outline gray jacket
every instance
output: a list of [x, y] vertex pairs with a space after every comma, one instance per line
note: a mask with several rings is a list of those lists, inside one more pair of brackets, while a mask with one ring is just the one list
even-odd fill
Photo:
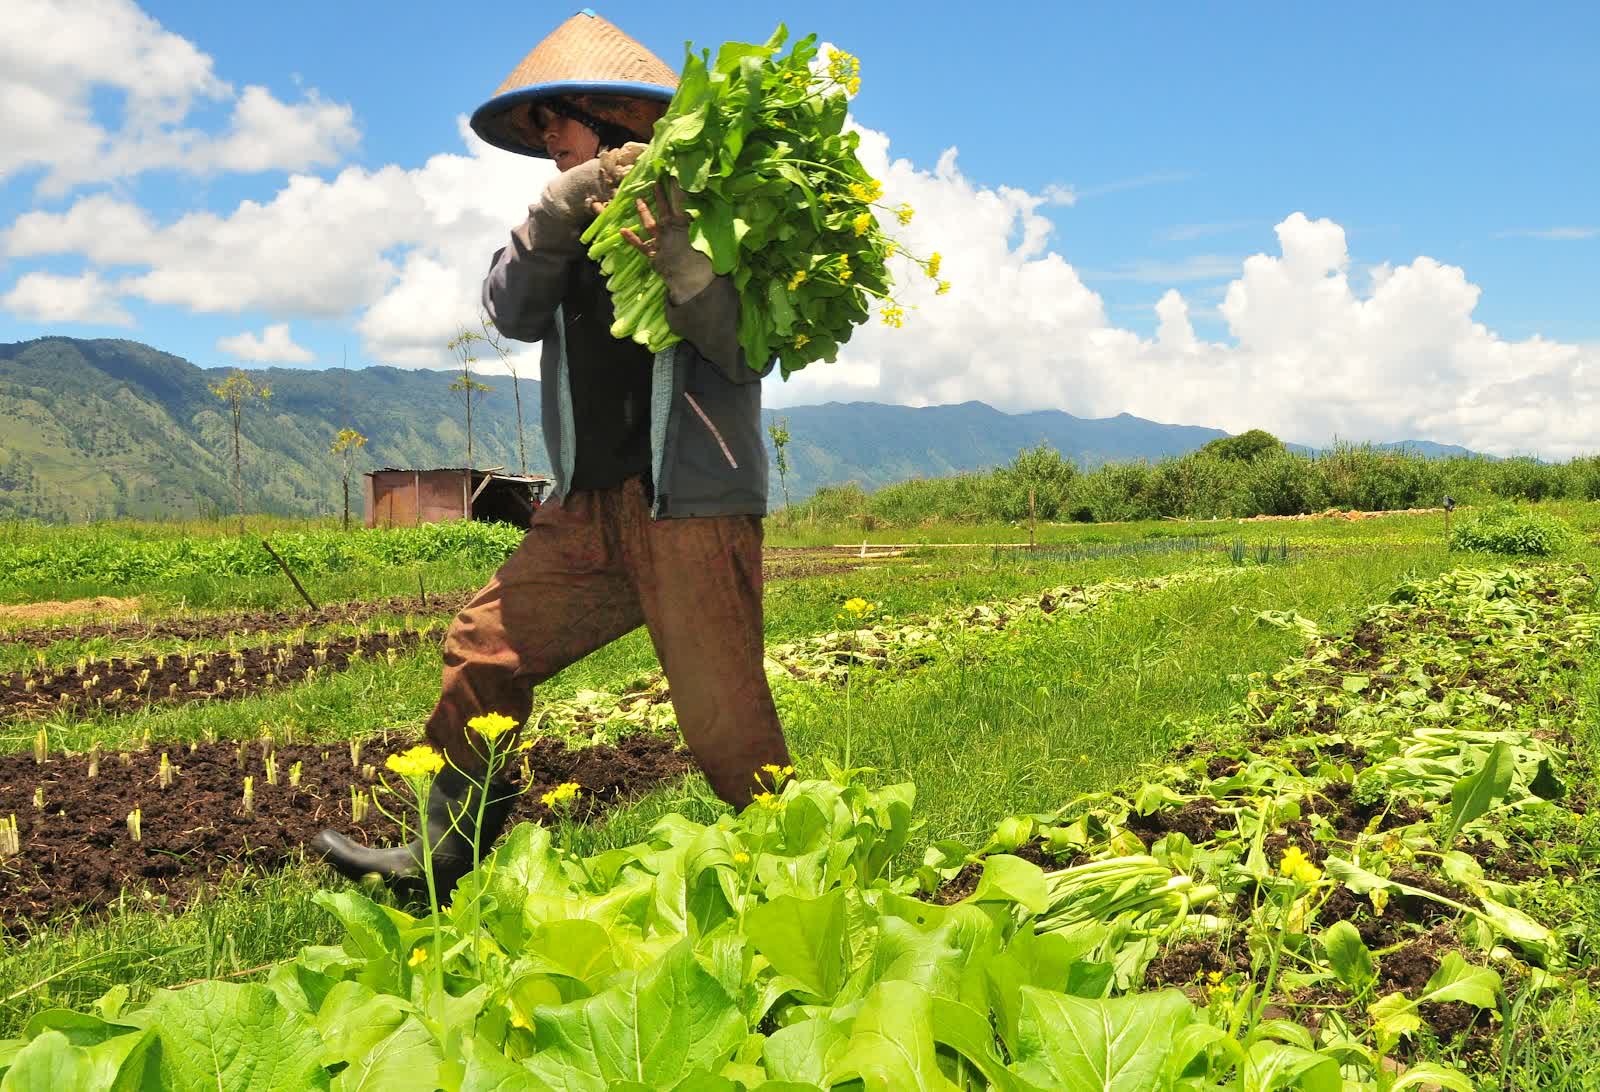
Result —
[[[684, 340], [654, 356], [651, 401], [651, 445], [655, 518], [766, 514], [768, 463], [760, 425], [760, 379], [771, 371], [771, 361], [760, 374], [747, 366], [737, 335], [741, 304], [730, 278], [718, 276], [704, 291], [687, 300], [666, 305], [667, 322]], [[496, 252], [483, 287], [483, 305], [500, 333], [519, 341], [542, 341], [541, 372], [542, 425], [555, 480], [551, 500], [565, 496], [575, 464], [576, 449], [569, 369], [585, 363], [567, 359], [561, 306], [571, 263], [582, 258], [586, 249], [578, 238], [591, 216], [585, 211], [589, 197], [605, 198], [596, 160], [557, 175], [506, 246]]]

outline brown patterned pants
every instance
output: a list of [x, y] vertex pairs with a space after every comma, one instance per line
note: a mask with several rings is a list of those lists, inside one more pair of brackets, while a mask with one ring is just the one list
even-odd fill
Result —
[[523, 543], [456, 618], [444, 641], [443, 693], [425, 728], [428, 740], [465, 770], [482, 769], [475, 736], [465, 727], [470, 718], [495, 711], [525, 723], [532, 708], [531, 687], [642, 624], [647, 626], [668, 681], [682, 736], [718, 796], [737, 807], [746, 803], [755, 789], [755, 773], [765, 764], [788, 765], [790, 760], [763, 667], [761, 519], [753, 515], [652, 520], [642, 482], [632, 478], [617, 488], [576, 492], [540, 508]]

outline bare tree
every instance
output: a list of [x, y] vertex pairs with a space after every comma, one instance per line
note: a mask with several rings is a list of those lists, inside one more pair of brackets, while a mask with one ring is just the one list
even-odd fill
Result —
[[457, 356], [461, 363], [462, 374], [450, 383], [449, 389], [460, 396], [465, 406], [465, 422], [467, 441], [467, 465], [469, 469], [474, 467], [474, 447], [473, 414], [474, 405], [482, 395], [491, 392], [493, 388], [475, 379], [472, 374], [472, 366], [477, 360], [473, 346], [474, 341], [485, 340], [481, 335], [463, 329], [458, 336], [449, 342], [449, 347]]
[[483, 332], [482, 337], [496, 353], [502, 363], [512, 377], [516, 419], [518, 449], [521, 472], [525, 477], [528, 473], [528, 467], [525, 444], [524, 420], [520, 397], [520, 376], [512, 355], [499, 332], [490, 321], [486, 313], [480, 312], [480, 322]]
[[342, 526], [345, 531], [349, 531], [350, 503], [350, 481], [352, 477], [356, 452], [368, 442], [368, 438], [352, 428], [346, 427], [339, 432], [331, 445], [330, 453], [343, 458], [343, 515]]
[[208, 385], [211, 393], [228, 406], [231, 417], [231, 428], [233, 463], [233, 479], [240, 533], [244, 533], [244, 489], [242, 479], [241, 434], [242, 413], [245, 405], [253, 401], [267, 401], [271, 396], [271, 389], [263, 384], [257, 384], [241, 369], [234, 369], [226, 378]]

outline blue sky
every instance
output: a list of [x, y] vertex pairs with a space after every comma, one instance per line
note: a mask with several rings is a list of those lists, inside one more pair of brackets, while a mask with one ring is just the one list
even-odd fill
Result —
[[[1576, 354], [1526, 369], [1589, 369], [1600, 337], [1600, 66], [1600, 5], [1556, 3], [1523, 10], [1496, 4], [1184, 5], [1059, 5], [1001, 9], [979, 22], [971, 5], [608, 4], [597, 9], [676, 66], [684, 43], [763, 38], [784, 18], [796, 33], [812, 31], [861, 57], [863, 85], [851, 115], [924, 175], [954, 146], [964, 188], [1073, 196], [1032, 206], [1053, 229], [1046, 242], [1104, 309], [1099, 322], [1144, 340], [1157, 337], [1156, 302], [1172, 289], [1181, 294], [1194, 336], [1223, 352], [1252, 340], [1215, 309], [1251, 254], [1281, 254], [1274, 228], [1295, 212], [1342, 228], [1352, 292], [1366, 294], [1371, 266], [1405, 267], [1423, 257], [1460, 271], [1480, 291], [1470, 317], [1508, 344], [1536, 338], [1573, 347]], [[150, 0], [142, 12], [205, 57], [236, 97], [195, 98], [182, 125], [217, 133], [243, 87], [260, 84], [282, 103], [302, 103], [313, 89], [325, 104], [347, 106], [359, 141], [300, 169], [202, 171], [160, 168], [44, 194], [40, 162], [0, 173], [0, 232], [30, 211], [62, 214], [87, 197], [106, 193], [164, 225], [203, 209], [230, 218], [244, 201], [273, 203], [295, 173], [331, 180], [348, 167], [417, 169], [438, 153], [467, 154], [457, 126], [536, 41], [575, 8], [491, 2], [473, 5], [280, 3], [269, 8]], [[0, 305], [0, 341], [50, 334], [135, 337], [203, 364], [230, 363], [218, 340], [285, 321], [313, 367], [368, 361], [383, 349], [359, 321], [368, 296], [336, 315], [265, 306], [232, 312], [124, 296], [121, 324], [58, 321]], [[14, 253], [0, 260], [0, 301], [30, 272], [122, 274], [93, 252]], [[89, 91], [95, 122], [114, 132], [125, 119], [125, 90], [100, 86]], [[1060, 409], [1118, 412], [1114, 385]], [[1403, 420], [1371, 418], [1372, 428], [1444, 421], [1442, 404]], [[1454, 439], [1475, 439], [1483, 413], [1456, 413]], [[858, 382], [842, 386], [891, 401], [907, 388]], [[1305, 427], [1352, 431], [1356, 416], [1303, 419]], [[1015, 245], [1026, 222], [1021, 213], [1006, 229]], [[1493, 378], [1450, 365], [1481, 388]]]

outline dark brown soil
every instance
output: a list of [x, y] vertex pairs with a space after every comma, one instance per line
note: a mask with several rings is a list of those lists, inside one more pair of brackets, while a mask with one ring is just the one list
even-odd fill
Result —
[[1250, 960], [1248, 952], [1242, 944], [1226, 952], [1219, 947], [1214, 939], [1208, 939], [1183, 941], [1167, 949], [1150, 962], [1145, 971], [1145, 984], [1150, 988], [1191, 985], [1200, 976], [1213, 972], [1218, 972], [1225, 975], [1238, 971], [1249, 972]]
[[[147, 893], [169, 907], [184, 904], [196, 887], [226, 869], [245, 864], [270, 870], [293, 860], [317, 831], [332, 827], [368, 844], [392, 844], [401, 832], [374, 806], [359, 825], [350, 820], [351, 787], [369, 793], [389, 752], [372, 741], [360, 757], [364, 770], [353, 769], [347, 744], [280, 745], [275, 750], [278, 785], [268, 784], [261, 745], [247, 745], [242, 769], [237, 744], [223, 743], [169, 749], [176, 780], [165, 790], [157, 784], [161, 750], [101, 756], [97, 778], [87, 777], [88, 756], [52, 756], [41, 768], [29, 754], [0, 755], [0, 816], [16, 815], [21, 854], [0, 860], [0, 933], [20, 933], [62, 912], [103, 908], [125, 889]], [[552, 787], [570, 780], [584, 787], [574, 814], [582, 820], [690, 768], [672, 735], [637, 734], [616, 744], [572, 750], [543, 737], [527, 752], [527, 774], [513, 820], [547, 821], [551, 814], [538, 798]], [[245, 775], [253, 776], [253, 814], [243, 814], [242, 788]], [[142, 813], [142, 840], [132, 840], [126, 818], [136, 807]], [[388, 810], [407, 815], [400, 800], [379, 791]], [[301, 767], [298, 787], [290, 787], [290, 771], [297, 762]], [[44, 809], [34, 810], [34, 793], [42, 786]]]
[[1184, 834], [1196, 846], [1210, 841], [1215, 837], [1219, 826], [1227, 827], [1230, 817], [1218, 812], [1215, 801], [1203, 797], [1191, 801], [1177, 808], [1169, 808], [1144, 816], [1129, 814], [1125, 825], [1148, 846], [1167, 833], [1175, 832]]
[[1343, 886], [1338, 886], [1329, 895], [1318, 914], [1318, 924], [1324, 928], [1340, 920], [1347, 921], [1356, 928], [1365, 946], [1375, 949], [1389, 946], [1397, 942], [1405, 922], [1398, 914], [1387, 911], [1382, 918], [1374, 916], [1371, 902], [1367, 897], [1355, 895]]
[[1483, 842], [1466, 847], [1466, 851], [1478, 861], [1488, 876], [1507, 882], [1515, 883], [1541, 877], [1546, 873], [1533, 856], [1519, 859], [1511, 850], [1501, 850], [1489, 843]]
[[380, 657], [416, 648], [425, 638], [415, 630], [338, 636], [229, 650], [176, 654], [145, 658], [114, 657], [85, 664], [81, 673], [74, 667], [11, 674], [0, 680], [0, 719], [47, 714], [66, 709], [103, 708], [117, 712], [131, 711], [147, 704], [235, 698], [295, 683], [311, 674], [342, 670], [361, 657]]
[[[925, 896], [924, 900], [940, 905], [952, 905], [972, 894], [976, 889], [982, 873], [982, 863], [968, 863], [953, 877], [932, 894]], [[1078, 862], [1064, 862], [1046, 853], [1038, 843], [1029, 843], [1018, 848], [1011, 854], [1037, 865], [1047, 871], [1060, 869]]]
[[475, 590], [428, 595], [425, 605], [419, 596], [398, 596], [325, 605], [317, 611], [294, 609], [225, 612], [146, 620], [132, 619], [113, 621], [73, 623], [12, 629], [0, 632], [0, 641], [39, 647], [58, 641], [104, 638], [131, 641], [156, 639], [197, 640], [223, 640], [231, 635], [245, 638], [255, 634], [279, 633], [309, 627], [359, 624], [381, 616], [430, 616], [453, 615], [468, 603]]

